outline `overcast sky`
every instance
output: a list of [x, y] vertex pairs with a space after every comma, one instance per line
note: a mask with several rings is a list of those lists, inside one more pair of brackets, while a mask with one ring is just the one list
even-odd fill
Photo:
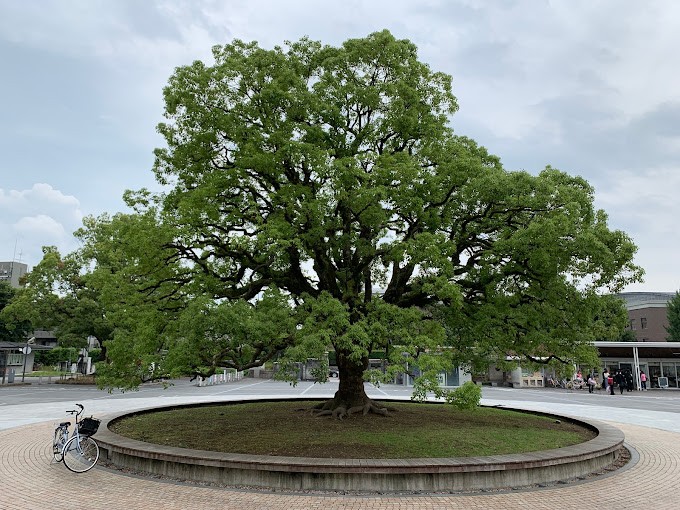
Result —
[[451, 121], [456, 132], [473, 138], [499, 156], [507, 169], [537, 172], [548, 165], [585, 177], [596, 189], [596, 205], [609, 213], [610, 227], [626, 231], [639, 247], [637, 262], [646, 269], [645, 283], [628, 286], [629, 291], [675, 291], [680, 289], [679, 237], [680, 201], [680, 1], [587, 0], [456, 0], [229, 1], [127, 0], [0, 0], [0, 260], [19, 260], [33, 266], [40, 260], [42, 245], [55, 245], [65, 253], [78, 247], [71, 233], [81, 225], [82, 216], [126, 211], [121, 197], [124, 189], [157, 188], [151, 171], [154, 148], [163, 145], [154, 128], [162, 119], [162, 89], [175, 67], [200, 59], [211, 63], [211, 47], [237, 38], [269, 47], [306, 36], [333, 45], [386, 28], [399, 38], [408, 38], [418, 46], [420, 58], [436, 70], [451, 74], [460, 109]]

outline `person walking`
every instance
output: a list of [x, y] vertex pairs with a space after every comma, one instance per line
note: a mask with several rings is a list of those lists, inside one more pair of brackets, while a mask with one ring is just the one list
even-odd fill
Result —
[[[623, 394], [624, 390], [626, 386], [626, 380], [624, 374], [620, 371], [622, 370], [617, 370], [615, 377], [614, 375], [614, 380], [618, 386], [620, 390], [620, 394]], [[612, 392], [613, 394], [613, 389]]]
[[643, 390], [643, 391], [647, 389], [646, 387], [647, 377], [644, 371], [641, 371], [640, 374], [641, 390]]
[[611, 375], [613, 374], [608, 374], [607, 383], [608, 381], [608, 386], [611, 395], [614, 395], [614, 377]]
[[632, 392], [634, 388], [634, 382], [633, 378], [632, 373], [629, 369], [624, 372], [624, 375], [626, 383], [626, 388], [628, 392]]
[[607, 368], [605, 366], [603, 373], [603, 387], [606, 393], [610, 385], [609, 381], [610, 377], [610, 374]]
[[587, 382], [589, 393], [593, 393], [594, 388], [596, 384], [596, 382], [593, 374], [591, 373], [588, 378], [587, 381]]

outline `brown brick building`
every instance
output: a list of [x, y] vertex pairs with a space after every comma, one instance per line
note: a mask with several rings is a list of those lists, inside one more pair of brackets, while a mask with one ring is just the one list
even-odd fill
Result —
[[628, 328], [635, 333], [637, 341], [642, 342], [660, 342], [667, 341], [667, 334], [666, 327], [668, 326], [667, 309], [667, 304], [670, 299], [674, 297], [675, 293], [649, 292], [631, 292], [618, 294], [625, 301], [628, 312], [629, 324]]

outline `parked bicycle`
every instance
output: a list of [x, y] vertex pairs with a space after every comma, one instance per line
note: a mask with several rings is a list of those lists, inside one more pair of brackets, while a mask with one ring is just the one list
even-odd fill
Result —
[[551, 376], [547, 379], [546, 383], [546, 387], [558, 388], [565, 389], [570, 389], [570, 383], [568, 383], [566, 379], [562, 379], [560, 380], [556, 379]]
[[67, 413], [75, 416], [75, 422], [72, 433], [69, 433], [70, 421], [62, 422], [55, 428], [53, 440], [53, 455], [56, 462], [63, 462], [66, 467], [73, 472], [80, 473], [88, 471], [97, 463], [99, 456], [99, 446], [91, 436], [97, 432], [101, 420], [90, 417], [80, 418], [84, 410], [82, 404], [76, 404], [78, 409], [66, 411]]

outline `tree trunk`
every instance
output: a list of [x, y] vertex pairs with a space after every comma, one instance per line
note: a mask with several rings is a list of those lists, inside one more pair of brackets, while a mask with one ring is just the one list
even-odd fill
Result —
[[339, 375], [339, 388], [334, 397], [336, 404], [343, 405], [348, 408], [365, 405], [368, 400], [368, 398], [365, 392], [363, 374], [368, 366], [368, 357], [364, 358], [358, 363], [348, 358], [345, 353], [340, 352], [336, 352]]
[[368, 357], [363, 358], [358, 362], [349, 359], [348, 353], [336, 351], [338, 369], [339, 373], [339, 388], [332, 399], [318, 406], [314, 410], [317, 416], [329, 415], [335, 418], [342, 419], [360, 411], [365, 415], [371, 412], [383, 415], [387, 414], [387, 409], [378, 405], [369, 398], [365, 392], [363, 374], [368, 367]]

